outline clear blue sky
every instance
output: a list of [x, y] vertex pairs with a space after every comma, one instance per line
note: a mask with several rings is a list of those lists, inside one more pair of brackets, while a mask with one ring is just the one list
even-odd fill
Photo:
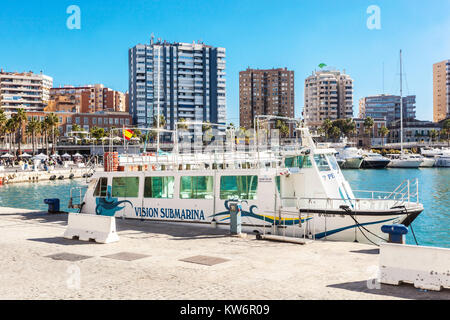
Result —
[[[404, 55], [405, 81], [404, 94], [417, 94], [417, 115], [419, 119], [432, 120], [432, 64], [450, 58], [450, 0], [327, 0], [304, 1], [300, 0], [176, 0], [92, 0], [24, 1], [2, 0], [0, 11], [0, 67], [8, 71], [42, 71], [54, 78], [54, 85], [100, 83], [117, 90], [128, 91], [127, 50], [138, 43], [148, 43], [152, 32], [158, 37], [169, 41], [190, 42], [197, 40], [227, 49], [227, 113], [229, 122], [238, 123], [238, 72], [248, 67], [259, 68], [285, 67], [295, 71], [296, 116], [299, 116], [303, 106], [303, 80], [322, 62], [347, 72], [354, 80], [354, 112], [357, 116], [359, 98], [382, 92], [382, 67], [384, 62], [385, 93], [399, 94], [399, 50], [403, 49]], [[74, 4], [81, 8], [81, 30], [70, 30], [66, 27], [67, 7]], [[369, 16], [366, 11], [371, 4], [381, 8], [381, 30], [369, 30], [365, 24]]]

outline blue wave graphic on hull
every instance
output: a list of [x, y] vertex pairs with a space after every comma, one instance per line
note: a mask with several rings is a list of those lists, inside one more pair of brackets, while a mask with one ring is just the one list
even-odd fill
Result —
[[125, 208], [125, 206], [118, 206], [124, 203], [129, 203], [133, 208], [133, 204], [129, 201], [128, 200], [118, 201], [118, 198], [113, 198], [111, 195], [111, 186], [107, 186], [107, 196], [106, 198], [102, 198], [100, 197], [96, 198], [96, 204], [95, 212], [97, 215], [110, 216], [114, 216], [116, 212], [117, 212]]

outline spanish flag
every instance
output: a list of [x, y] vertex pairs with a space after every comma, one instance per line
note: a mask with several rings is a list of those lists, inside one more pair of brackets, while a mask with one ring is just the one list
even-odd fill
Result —
[[128, 140], [130, 140], [132, 137], [134, 133], [133, 131], [128, 129], [124, 129], [123, 132], [124, 138]]

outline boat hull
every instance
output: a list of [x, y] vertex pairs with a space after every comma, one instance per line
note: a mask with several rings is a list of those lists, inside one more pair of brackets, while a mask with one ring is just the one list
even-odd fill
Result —
[[360, 168], [363, 161], [363, 159], [359, 158], [348, 158], [347, 160], [346, 158], [340, 167], [343, 169], [358, 169]]
[[387, 167], [389, 163], [389, 161], [381, 160], [372, 160], [374, 161], [367, 160], [363, 160], [361, 166], [361, 168], [366, 169], [383, 169]]
[[436, 161], [436, 162], [435, 166], [438, 167], [450, 167], [450, 157], [448, 158], [438, 158]]
[[425, 167], [423, 168], [429, 167], [433, 167], [435, 165], [436, 161], [435, 159], [425, 158], [424, 157], [422, 164], [420, 164], [420, 167]]
[[422, 161], [412, 160], [400, 160], [394, 159], [389, 163], [388, 167], [395, 168], [419, 168], [419, 167], [422, 163]]

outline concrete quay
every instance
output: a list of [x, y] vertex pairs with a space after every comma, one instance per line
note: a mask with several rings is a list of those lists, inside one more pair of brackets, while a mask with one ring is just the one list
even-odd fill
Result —
[[1, 263], [0, 282], [0, 299], [112, 299], [189, 300], [193, 299], [210, 300], [288, 300], [334, 300], [450, 299], [450, 290], [438, 292], [421, 290], [407, 284], [398, 286], [380, 285], [376, 280], [379, 261], [378, 248], [367, 244], [317, 241], [303, 245], [259, 240], [252, 234], [245, 237], [232, 237], [227, 230], [216, 229], [210, 226], [183, 225], [158, 222], [116, 219], [120, 242], [105, 244], [64, 239], [63, 235], [67, 225], [67, 214], [50, 215], [45, 212], [1, 207], [0, 212], [0, 259]]
[[[59, 168], [47, 171], [39, 170], [40, 171], [24, 170], [16, 170], [0, 171], [0, 182], [3, 184], [22, 183], [27, 182], [31, 182], [48, 181], [52, 176], [56, 176], [56, 179], [61, 176], [63, 176], [63, 179], [68, 179], [71, 174], [75, 175], [71, 178], [82, 178], [86, 174], [93, 171], [87, 167], [78, 168], [80, 167], [71, 167], [69, 168]], [[94, 171], [103, 171], [103, 167], [96, 167]]]

